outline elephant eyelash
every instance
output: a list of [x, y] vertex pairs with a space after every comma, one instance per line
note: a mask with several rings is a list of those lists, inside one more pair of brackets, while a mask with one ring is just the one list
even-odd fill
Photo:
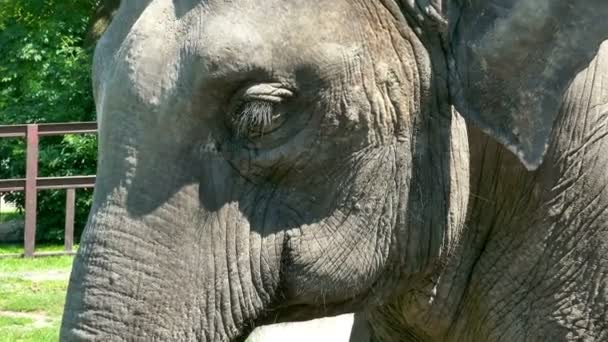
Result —
[[246, 102], [239, 106], [232, 116], [232, 125], [237, 135], [241, 137], [254, 138], [260, 137], [271, 132], [280, 126], [282, 120], [282, 115], [276, 113], [275, 108], [275, 103], [260, 100]]

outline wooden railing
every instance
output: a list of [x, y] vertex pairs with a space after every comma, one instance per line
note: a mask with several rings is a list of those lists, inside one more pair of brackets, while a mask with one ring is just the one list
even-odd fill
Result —
[[[42, 256], [68, 254], [73, 254], [75, 199], [76, 189], [83, 188], [93, 188], [95, 184], [95, 176], [55, 177], [38, 177], [38, 149], [39, 137], [73, 134], [97, 133], [97, 126], [96, 122], [81, 122], [77, 123], [39, 124], [0, 126], [0, 138], [15, 137], [23, 137], [27, 140], [26, 159], [26, 177], [22, 179], [16, 179], [0, 180], [0, 196], [3, 192], [16, 191], [25, 191], [24, 256], [28, 258]], [[37, 211], [37, 191], [48, 189], [66, 189], [66, 198], [64, 252], [51, 253], [35, 253]]]

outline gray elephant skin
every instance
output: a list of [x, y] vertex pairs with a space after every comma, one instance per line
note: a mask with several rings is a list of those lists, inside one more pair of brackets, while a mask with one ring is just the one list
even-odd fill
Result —
[[242, 341], [257, 326], [356, 312], [354, 336], [364, 330], [376, 341], [608, 341], [608, 44], [608, 0], [567, 1], [563, 0], [131, 0], [122, 2], [96, 47], [93, 84], [100, 129], [98, 178], [91, 215], [71, 275], [61, 332], [62, 341]]

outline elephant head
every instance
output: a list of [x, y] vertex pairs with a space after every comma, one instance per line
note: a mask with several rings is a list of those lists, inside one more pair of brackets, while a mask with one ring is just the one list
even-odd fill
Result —
[[540, 166], [563, 95], [577, 71], [587, 66], [608, 33], [601, 21], [608, 17], [606, 0], [589, 0], [584, 4], [559, 0], [440, 1], [436, 0], [315, 0], [299, 1], [267, 0], [144, 0], [122, 1], [109, 27], [97, 45], [94, 64], [94, 88], [100, 131], [98, 178], [91, 214], [71, 276], [61, 333], [62, 340], [168, 340], [233, 341], [245, 337], [253, 327], [271, 322], [303, 320], [384, 305], [401, 292], [426, 288], [454, 253], [462, 237], [469, 196], [469, 151], [465, 119], [510, 149], [530, 170]]

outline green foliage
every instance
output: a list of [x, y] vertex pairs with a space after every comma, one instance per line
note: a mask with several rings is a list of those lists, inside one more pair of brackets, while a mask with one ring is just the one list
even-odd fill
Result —
[[[90, 121], [95, 119], [90, 73], [92, 50], [85, 47], [84, 40], [87, 33], [89, 19], [97, 4], [97, 0], [0, 0], [0, 125], [30, 123]], [[39, 176], [95, 175], [96, 153], [96, 138], [92, 136], [43, 137], [40, 143]], [[45, 191], [39, 193], [38, 226], [37, 237], [39, 241], [62, 240], [65, 196], [63, 191]], [[1, 139], [0, 144], [0, 179], [25, 177], [25, 142], [21, 139]], [[91, 201], [91, 191], [79, 192], [77, 198], [76, 233], [78, 237], [87, 217]], [[15, 192], [7, 197], [23, 209], [23, 194]]]
[[[3, 223], [11, 221], [18, 220], [23, 218], [23, 215], [17, 211], [11, 212], [4, 212], [0, 211], [0, 224]], [[1, 251], [1, 246], [0, 249]]]

